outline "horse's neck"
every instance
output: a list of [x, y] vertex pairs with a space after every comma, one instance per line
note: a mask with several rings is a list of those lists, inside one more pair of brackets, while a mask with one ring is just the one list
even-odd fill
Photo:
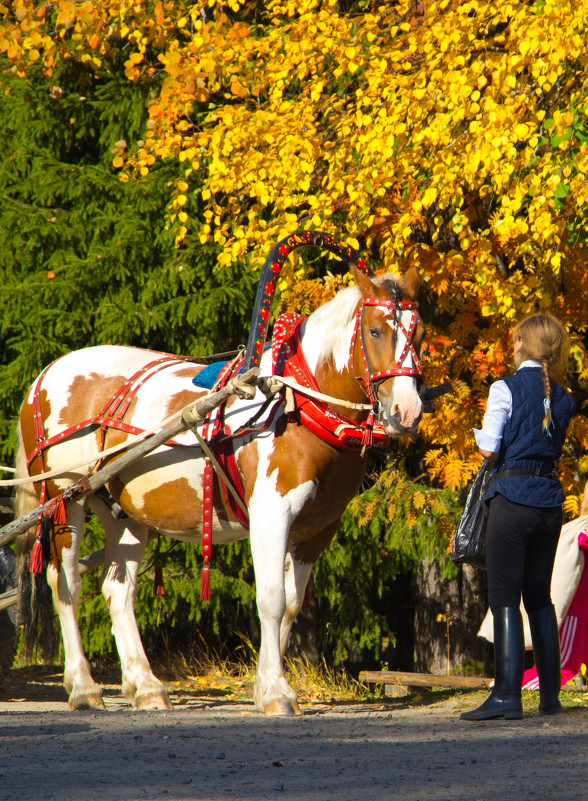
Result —
[[[307, 362], [321, 392], [334, 398], [357, 403], [367, 403], [368, 399], [361, 387], [354, 374], [350, 355], [342, 369], [338, 369], [334, 353], [322, 353], [316, 337], [316, 331], [309, 331], [308, 321], [301, 328], [301, 347]], [[329, 406], [349, 418], [359, 422], [366, 418], [367, 413], [330, 403]], [[339, 354], [338, 362], [341, 367], [342, 360]], [[350, 342], [345, 346], [349, 353]]]

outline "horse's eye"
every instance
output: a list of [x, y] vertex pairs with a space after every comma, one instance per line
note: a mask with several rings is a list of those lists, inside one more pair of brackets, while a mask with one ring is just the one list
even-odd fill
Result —
[[372, 338], [379, 339], [380, 337], [380, 332], [375, 328], [371, 328], [370, 330], [370, 334]]

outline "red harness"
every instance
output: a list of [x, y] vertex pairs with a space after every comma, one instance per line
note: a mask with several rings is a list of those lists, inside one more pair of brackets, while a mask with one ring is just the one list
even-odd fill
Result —
[[[350, 347], [350, 358], [353, 359], [358, 330], [360, 334], [360, 347], [365, 376], [357, 377], [374, 406], [377, 402], [377, 387], [382, 381], [394, 376], [412, 376], [422, 382], [423, 374], [422, 367], [413, 341], [418, 319], [417, 304], [412, 302], [393, 300], [385, 300], [378, 298], [365, 298], [356, 314], [353, 334]], [[373, 371], [369, 362], [369, 358], [365, 346], [365, 337], [363, 325], [363, 315], [367, 306], [374, 306], [386, 311], [387, 315], [394, 321], [395, 327], [403, 333], [405, 337], [403, 349], [395, 365], [383, 371]], [[411, 316], [408, 328], [403, 325], [400, 312], [410, 310]], [[409, 356], [412, 358], [413, 366], [404, 366]]]
[[99, 427], [102, 432], [102, 446], [103, 450], [108, 429], [113, 428], [133, 435], [140, 434], [143, 430], [124, 422], [123, 418], [139, 390], [147, 380], [161, 370], [183, 361], [200, 363], [200, 360], [166, 354], [160, 358], [152, 361], [145, 365], [132, 375], [122, 387], [115, 392], [99, 413], [95, 416], [68, 428], [52, 437], [46, 438], [45, 434], [40, 402], [42, 381], [47, 371], [55, 362], [47, 366], [40, 375], [35, 385], [33, 396], [33, 409], [37, 444], [27, 458], [27, 468], [29, 472], [32, 463], [38, 456], [44, 471], [44, 464], [43, 453], [51, 446], [67, 438], [83, 428], [91, 426]]
[[[333, 446], [357, 451], [367, 446], [386, 448], [390, 441], [384, 427], [376, 418], [376, 408], [380, 406], [377, 394], [378, 386], [383, 381], [394, 376], [412, 376], [422, 381], [422, 367], [413, 341], [418, 318], [416, 303], [406, 301], [365, 298], [357, 310], [350, 346], [350, 358], [352, 362], [359, 331], [361, 354], [364, 374], [356, 377], [373, 405], [366, 422], [358, 424], [346, 417], [331, 410], [326, 403], [314, 400], [295, 392], [296, 407], [301, 422], [314, 433]], [[274, 374], [294, 377], [299, 383], [314, 390], [318, 388], [300, 346], [300, 327], [305, 318], [299, 315], [285, 314], [278, 319], [275, 325], [272, 345]], [[396, 328], [405, 335], [405, 343], [396, 364], [382, 371], [374, 371], [370, 364], [365, 343], [363, 320], [365, 309], [370, 306], [377, 307], [385, 311], [393, 320]], [[408, 328], [402, 322], [401, 313], [408, 310], [411, 314]], [[410, 356], [412, 360], [412, 366], [405, 365]]]
[[[366, 431], [370, 434], [369, 445], [384, 448], [388, 447], [390, 440], [381, 424], [374, 424], [370, 433], [366, 423], [360, 424], [330, 409], [325, 402], [312, 399], [294, 390], [296, 414], [303, 425], [332, 446], [347, 450], [360, 450], [366, 442]], [[294, 378], [298, 383], [315, 391], [320, 391], [315, 379], [312, 374], [300, 345], [300, 328], [306, 317], [293, 314], [283, 314], [275, 323], [272, 342], [273, 374]]]
[[[417, 321], [416, 304], [372, 299], [366, 299], [358, 310], [351, 347], [353, 354], [358, 328], [361, 332], [361, 350], [366, 376], [357, 379], [364, 385], [372, 403], [376, 403], [376, 390], [371, 388], [378, 382], [394, 375], [423, 375], [412, 340]], [[335, 447], [347, 450], [360, 450], [366, 445], [385, 448], [391, 443], [383, 425], [374, 421], [373, 412], [362, 425], [334, 411], [324, 402], [312, 399], [302, 393], [295, 391], [296, 416], [302, 424], [323, 440]], [[362, 321], [364, 306], [375, 305], [394, 311], [398, 325], [406, 336], [405, 346], [396, 366], [381, 372], [372, 372], [364, 345]], [[272, 373], [294, 378], [298, 383], [315, 391], [320, 391], [300, 345], [300, 330], [306, 316], [288, 313], [279, 317], [274, 326], [272, 342]], [[245, 506], [244, 488], [234, 458], [233, 437], [224, 423], [224, 406], [216, 410], [214, 421], [209, 428], [210, 421], [205, 425], [206, 438], [219, 463], [231, 481], [241, 500]], [[244, 528], [249, 529], [248, 518], [229, 492], [224, 482], [219, 478], [223, 500], [232, 510], [237, 519]], [[243, 365], [242, 359], [226, 366], [220, 373], [214, 389], [219, 390]], [[210, 496], [210, 508], [205, 514], [206, 520], [202, 535], [208, 540], [206, 553], [210, 553], [212, 530], [212, 500]], [[412, 309], [411, 322], [407, 330], [402, 324], [396, 311]], [[206, 472], [205, 485], [211, 486], [213, 471], [210, 461], [206, 460]], [[411, 352], [415, 367], [405, 367], [404, 363]], [[277, 403], [264, 427], [269, 426], [279, 407]], [[239, 436], [246, 432], [240, 431]]]
[[[411, 375], [422, 378], [422, 369], [413, 342], [417, 319], [416, 304], [370, 298], [364, 300], [356, 315], [351, 345], [351, 359], [353, 355], [358, 331], [365, 376], [358, 377], [373, 405], [377, 404], [377, 386], [379, 382], [395, 375]], [[358, 451], [367, 446], [387, 448], [390, 440], [382, 424], [376, 421], [373, 409], [365, 423], [359, 424], [329, 408], [325, 402], [314, 400], [294, 390], [295, 414], [301, 423], [320, 438], [336, 448]], [[272, 342], [272, 374], [293, 377], [298, 383], [315, 391], [320, 391], [301, 348], [300, 337], [301, 326], [306, 318], [300, 315], [288, 313], [279, 317], [274, 326]], [[397, 325], [407, 338], [397, 365], [384, 371], [372, 372], [365, 347], [363, 329], [363, 313], [366, 306], [378, 306], [393, 314]], [[224, 424], [224, 406], [215, 410], [215, 419], [209, 429], [209, 420], [205, 426], [205, 438], [209, 436], [209, 446], [245, 506], [244, 488], [235, 462], [233, 437]], [[209, 581], [209, 565], [212, 548], [212, 502], [214, 471], [210, 460], [206, 459], [204, 478], [203, 543], [204, 566], [201, 585], [201, 600], [210, 598]], [[249, 530], [249, 520], [227, 489], [225, 482], [218, 477], [224, 503], [229, 506], [242, 526]], [[243, 358], [224, 367], [213, 389], [219, 389], [243, 366]], [[411, 309], [411, 319], [408, 329], [402, 324], [399, 311]], [[280, 405], [276, 403], [264, 427], [269, 425]], [[404, 366], [409, 354], [413, 357], [413, 367]]]
[[[124, 416], [138, 391], [149, 378], [167, 367], [182, 361], [202, 363], [201, 359], [163, 354], [161, 357], [146, 364], [131, 376], [127, 381], [109, 400], [96, 417], [91, 418], [74, 425], [51, 437], [46, 437], [41, 407], [41, 393], [42, 383], [45, 375], [54, 362], [47, 366], [39, 376], [34, 386], [32, 403], [36, 440], [36, 445], [27, 458], [27, 470], [30, 475], [30, 468], [35, 459], [39, 459], [41, 472], [45, 472], [45, 451], [53, 445], [64, 440], [84, 428], [92, 426], [99, 427], [102, 432], [101, 448], [103, 450], [108, 429], [112, 428], [132, 434], [140, 434], [143, 430], [122, 421]], [[45, 511], [38, 516], [35, 542], [31, 555], [30, 572], [37, 573], [42, 572], [42, 526], [44, 520], [53, 520], [53, 524], [66, 524], [65, 502], [60, 494]], [[47, 498], [47, 482], [43, 479], [41, 486], [39, 504], [42, 508]], [[171, 440], [168, 444], [178, 444]]]

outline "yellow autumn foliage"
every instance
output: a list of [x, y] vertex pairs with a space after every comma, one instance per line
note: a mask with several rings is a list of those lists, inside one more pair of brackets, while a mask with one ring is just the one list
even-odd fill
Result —
[[[450, 0], [346, 4], [344, 11], [335, 0], [206, 3], [105, 0], [43, 4], [27, 0], [0, 6], [0, 66], [24, 77], [41, 69], [49, 84], [57, 61], [76, 58], [98, 77], [112, 59], [123, 57], [126, 79], [152, 86], [145, 139], [112, 157], [122, 179], [140, 181], [159, 160], [176, 160], [178, 178], [170, 184], [169, 212], [179, 250], [193, 223], [203, 244], [216, 243], [219, 268], [237, 261], [248, 271], [259, 270], [273, 244], [296, 229], [320, 228], [362, 248], [375, 268], [402, 271], [411, 263], [421, 268], [428, 296], [428, 340], [423, 357], [429, 384], [451, 377], [455, 389], [421, 425], [421, 435], [430, 445], [424, 459], [431, 476], [446, 486], [463, 486], [479, 465], [470, 429], [481, 422], [489, 383], [510, 370], [510, 331], [517, 320], [539, 310], [559, 315], [570, 332], [572, 381], [580, 402], [588, 377], [586, 346], [588, 281], [585, 224], [588, 205], [588, 0], [544, 0], [526, 3]], [[588, 469], [585, 457], [588, 431], [583, 413], [574, 420], [562, 471], [570, 512]], [[306, 290], [306, 297], [323, 298], [325, 288]]]

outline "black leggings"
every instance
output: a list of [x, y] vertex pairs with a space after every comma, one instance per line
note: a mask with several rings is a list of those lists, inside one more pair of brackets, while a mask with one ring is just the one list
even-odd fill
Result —
[[496, 495], [490, 500], [486, 542], [489, 602], [492, 611], [501, 607], [520, 607], [521, 593], [526, 612], [534, 612], [551, 604], [550, 588], [554, 561], [562, 524], [562, 506], [545, 508], [531, 507], [515, 503], [500, 495]]

